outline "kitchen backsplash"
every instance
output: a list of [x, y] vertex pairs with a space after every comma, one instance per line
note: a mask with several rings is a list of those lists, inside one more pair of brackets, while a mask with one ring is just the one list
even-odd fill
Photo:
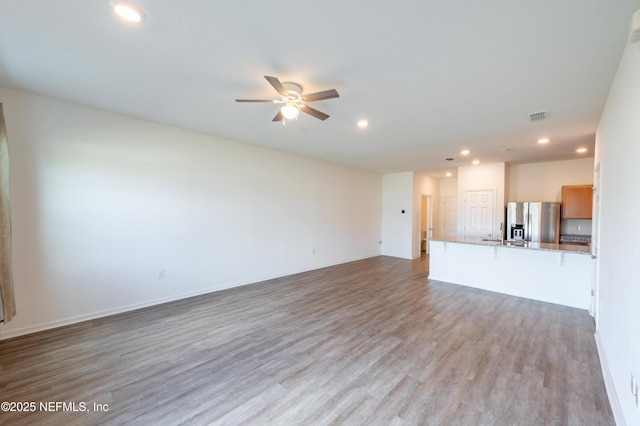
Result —
[[591, 235], [592, 231], [592, 219], [565, 219], [561, 221], [560, 230], [561, 234], [584, 235]]

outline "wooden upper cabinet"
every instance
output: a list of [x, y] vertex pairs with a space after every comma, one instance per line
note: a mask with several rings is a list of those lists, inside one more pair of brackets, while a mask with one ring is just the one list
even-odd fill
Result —
[[592, 219], [593, 188], [592, 185], [571, 185], [571, 186], [562, 186], [562, 219]]

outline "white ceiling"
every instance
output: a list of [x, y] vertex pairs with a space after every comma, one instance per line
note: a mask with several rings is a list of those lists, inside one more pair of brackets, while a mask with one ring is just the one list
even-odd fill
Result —
[[[344, 1], [162, 0], [132, 0], [148, 17], [139, 25], [123, 23], [113, 13], [106, 0], [0, 0], [0, 84], [52, 97], [253, 144], [377, 172], [427, 171], [437, 175], [446, 169], [469, 164], [474, 157], [483, 162], [528, 162], [576, 158], [575, 148], [585, 145], [593, 156], [594, 136], [616, 68], [626, 43], [631, 16], [640, 6], [640, 0], [499, 0], [450, 2], [429, 0], [383, 1], [357, 0]], [[277, 105], [236, 103], [235, 98], [278, 98], [264, 74], [300, 83], [306, 93], [336, 88], [341, 98], [314, 102], [312, 106], [332, 116], [324, 122], [303, 113], [297, 121], [284, 125], [270, 121], [277, 111]], [[550, 110], [550, 120], [530, 123], [529, 113]], [[355, 122], [364, 117], [372, 124], [365, 130], [358, 129]], [[543, 135], [552, 139], [546, 147], [535, 143]], [[473, 151], [467, 158], [458, 153], [463, 147]]]

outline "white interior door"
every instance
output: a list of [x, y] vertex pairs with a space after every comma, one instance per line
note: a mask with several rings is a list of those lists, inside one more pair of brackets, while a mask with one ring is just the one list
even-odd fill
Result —
[[444, 210], [443, 229], [444, 237], [453, 237], [457, 236], [457, 232], [458, 220], [457, 222], [458, 205], [457, 196], [445, 196], [444, 199]]
[[491, 189], [487, 190], [470, 190], [464, 192], [464, 238], [494, 238], [495, 210], [495, 190]]

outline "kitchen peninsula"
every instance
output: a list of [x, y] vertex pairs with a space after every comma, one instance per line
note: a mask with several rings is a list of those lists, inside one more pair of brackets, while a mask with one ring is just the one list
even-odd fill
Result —
[[478, 239], [436, 239], [429, 241], [430, 252], [429, 279], [448, 282], [525, 298], [558, 304], [583, 309], [589, 309], [593, 279], [593, 263], [588, 246], [551, 244], [543, 243], [523, 243], [515, 244], [507, 242]]

